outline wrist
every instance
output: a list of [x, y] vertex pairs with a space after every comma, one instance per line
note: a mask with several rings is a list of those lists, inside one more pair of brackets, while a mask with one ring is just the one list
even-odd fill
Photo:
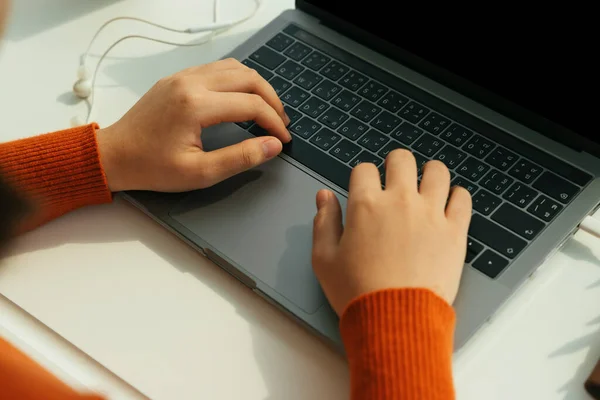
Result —
[[123, 144], [120, 140], [119, 135], [115, 132], [114, 125], [107, 128], [99, 129], [96, 133], [96, 138], [98, 146], [98, 151], [101, 165], [106, 178], [107, 184], [111, 192], [119, 192], [130, 189], [127, 183], [126, 174], [128, 157], [125, 156], [125, 152]]

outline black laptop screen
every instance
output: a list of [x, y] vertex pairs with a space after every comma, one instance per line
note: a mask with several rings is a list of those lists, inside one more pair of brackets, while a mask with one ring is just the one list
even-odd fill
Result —
[[[520, 117], [512, 116], [535, 128], [553, 131], [555, 136], [564, 134], [559, 127], [548, 128], [547, 119], [596, 142], [600, 141], [600, 114], [598, 110], [597, 75], [600, 71], [596, 60], [597, 36], [591, 32], [597, 24], [591, 20], [592, 10], [570, 10], [562, 3], [557, 3], [557, 9], [551, 9], [546, 3], [541, 10], [525, 3], [507, 10], [496, 3], [480, 3], [484, 8], [458, 9], [454, 8], [440, 9], [432, 2], [407, 2], [377, 1], [359, 2], [323, 0], [310, 0], [305, 2], [388, 42], [406, 51], [393, 52], [404, 63], [503, 112], [510, 108]], [[523, 108], [519, 111], [502, 100], [510, 100]], [[523, 110], [531, 110], [543, 118], [534, 117]], [[490, 97], [490, 92], [500, 95], [503, 99]], [[356, 35], [357, 40], [369, 35]], [[528, 123], [530, 119], [537, 119], [535, 123]]]

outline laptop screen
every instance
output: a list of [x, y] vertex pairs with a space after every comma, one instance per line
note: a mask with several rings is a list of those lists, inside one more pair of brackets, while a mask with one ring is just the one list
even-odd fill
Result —
[[[437, 3], [380, 1], [358, 2], [327, 0], [307, 0], [308, 5], [337, 17], [338, 27], [343, 27], [347, 21], [365, 31], [352, 37], [359, 41], [370, 33], [396, 46], [383, 45], [379, 48], [376, 40], [369, 46], [389, 56], [389, 49], [394, 47], [393, 56], [407, 66], [417, 70], [473, 98], [555, 138], [574, 132], [600, 143], [600, 118], [596, 109], [598, 64], [594, 50], [597, 46], [592, 34], [595, 22], [585, 23], [586, 10], [569, 13], [569, 9], [561, 4], [554, 10], [545, 5], [543, 9], [523, 10], [527, 5], [507, 10], [495, 3], [481, 3], [486, 8], [456, 9], [439, 9]], [[560, 125], [549, 127], [548, 120]], [[587, 14], [591, 20], [592, 11], [588, 9]], [[535, 112], [536, 117], [522, 109]]]

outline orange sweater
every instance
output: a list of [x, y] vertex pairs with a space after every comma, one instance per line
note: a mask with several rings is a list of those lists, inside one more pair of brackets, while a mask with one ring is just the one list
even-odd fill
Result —
[[[350, 369], [351, 399], [366, 399], [445, 400], [455, 398], [451, 368], [455, 315], [451, 306], [428, 290], [420, 289], [389, 289], [365, 295], [354, 300], [341, 316], [340, 327]], [[0, 145], [0, 169], [13, 184], [34, 200], [38, 210], [35, 219], [27, 223], [26, 230], [34, 227], [82, 206], [111, 202], [112, 196], [108, 189], [98, 153], [96, 138], [96, 123], [86, 126], [15, 141]], [[98, 396], [77, 393], [8, 343], [0, 338], [0, 399], [52, 400], [57, 399], [100, 399]]]

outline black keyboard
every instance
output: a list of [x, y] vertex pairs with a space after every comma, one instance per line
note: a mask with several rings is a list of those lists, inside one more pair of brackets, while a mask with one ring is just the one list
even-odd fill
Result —
[[[352, 167], [366, 161], [378, 165], [384, 183], [384, 159], [390, 151], [399, 148], [411, 149], [417, 160], [420, 180], [422, 166], [429, 160], [436, 159], [445, 163], [451, 172], [453, 184], [465, 187], [472, 194], [474, 211], [470, 227], [466, 262], [491, 278], [496, 278], [592, 179], [590, 175], [478, 119], [386, 72], [291, 24], [250, 55], [243, 63], [259, 72], [273, 87], [280, 97], [291, 120], [289, 129], [294, 138], [291, 143], [284, 146], [284, 153], [347, 191]], [[267, 131], [250, 121], [237, 124], [257, 136], [267, 135]]]

